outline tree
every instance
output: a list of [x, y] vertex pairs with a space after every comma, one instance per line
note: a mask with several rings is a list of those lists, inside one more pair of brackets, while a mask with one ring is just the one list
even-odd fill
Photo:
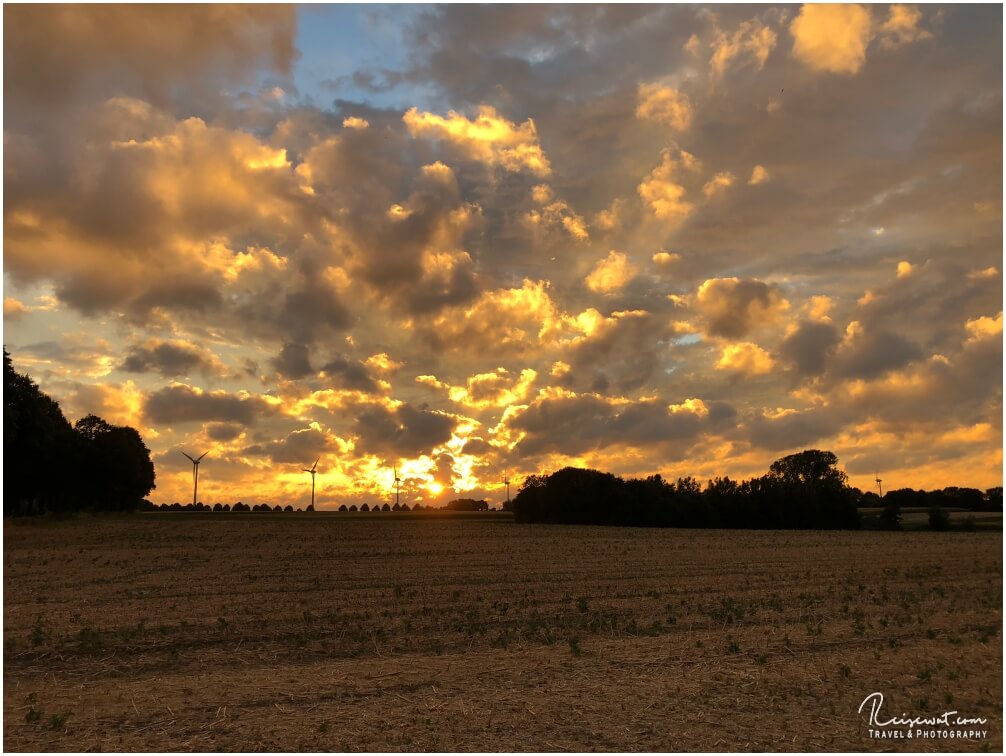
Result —
[[937, 531], [947, 531], [950, 527], [950, 516], [941, 506], [932, 506], [929, 510], [929, 524], [932, 530]]
[[837, 468], [838, 459], [832, 452], [816, 450], [806, 450], [774, 461], [769, 469], [769, 476], [788, 484], [800, 485], [817, 490], [837, 490], [845, 488], [847, 484], [847, 475]]
[[10, 355], [4, 347], [4, 515], [27, 514], [50, 510], [61, 511], [74, 508], [72, 484], [75, 470], [72, 430], [57, 402], [41, 391], [32, 379], [14, 371]]
[[859, 515], [844, 472], [838, 468], [838, 459], [831, 451], [805, 450], [777, 460], [770, 466], [766, 482], [782, 509], [782, 527], [855, 528], [859, 528]]
[[73, 428], [80, 441], [83, 467], [79, 472], [84, 483], [84, 495], [91, 506], [97, 509], [107, 509], [122, 511], [134, 509], [140, 500], [155, 487], [155, 473], [149, 450], [136, 430], [127, 426], [113, 426], [98, 416], [91, 414], [79, 420]]

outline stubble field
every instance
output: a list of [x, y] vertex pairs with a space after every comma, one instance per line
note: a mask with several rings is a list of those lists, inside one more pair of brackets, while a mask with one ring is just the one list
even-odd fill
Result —
[[[1002, 533], [858, 533], [701, 531], [517, 525], [502, 516], [205, 515], [165, 513], [4, 526], [4, 750], [635, 750], [1002, 750]], [[870, 740], [859, 705], [873, 691], [885, 693], [885, 715], [921, 716], [950, 710], [987, 719], [985, 740]]]

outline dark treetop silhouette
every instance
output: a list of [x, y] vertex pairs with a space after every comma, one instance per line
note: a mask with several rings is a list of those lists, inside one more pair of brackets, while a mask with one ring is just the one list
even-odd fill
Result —
[[4, 515], [75, 511], [83, 509], [124, 511], [134, 509], [155, 486], [155, 474], [149, 451], [137, 431], [129, 426], [115, 426], [92, 414], [80, 419], [73, 427], [65, 418], [57, 402], [41, 391], [29, 377], [15, 372], [9, 355], [4, 348]]

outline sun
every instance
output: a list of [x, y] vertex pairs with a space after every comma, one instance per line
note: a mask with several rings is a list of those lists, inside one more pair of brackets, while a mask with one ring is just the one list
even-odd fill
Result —
[[443, 485], [435, 481], [433, 481], [427, 484], [427, 489], [432, 495], [437, 496], [443, 491]]

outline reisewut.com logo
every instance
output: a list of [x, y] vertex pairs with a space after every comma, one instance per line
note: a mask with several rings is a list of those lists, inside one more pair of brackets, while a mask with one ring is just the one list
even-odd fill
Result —
[[880, 692], [873, 692], [865, 697], [859, 707], [858, 713], [868, 713], [868, 735], [872, 739], [977, 740], [986, 740], [988, 730], [983, 728], [988, 722], [987, 718], [960, 716], [958, 710], [945, 711], [937, 715], [910, 716], [904, 713], [900, 716], [887, 717], [882, 711], [885, 696]]

